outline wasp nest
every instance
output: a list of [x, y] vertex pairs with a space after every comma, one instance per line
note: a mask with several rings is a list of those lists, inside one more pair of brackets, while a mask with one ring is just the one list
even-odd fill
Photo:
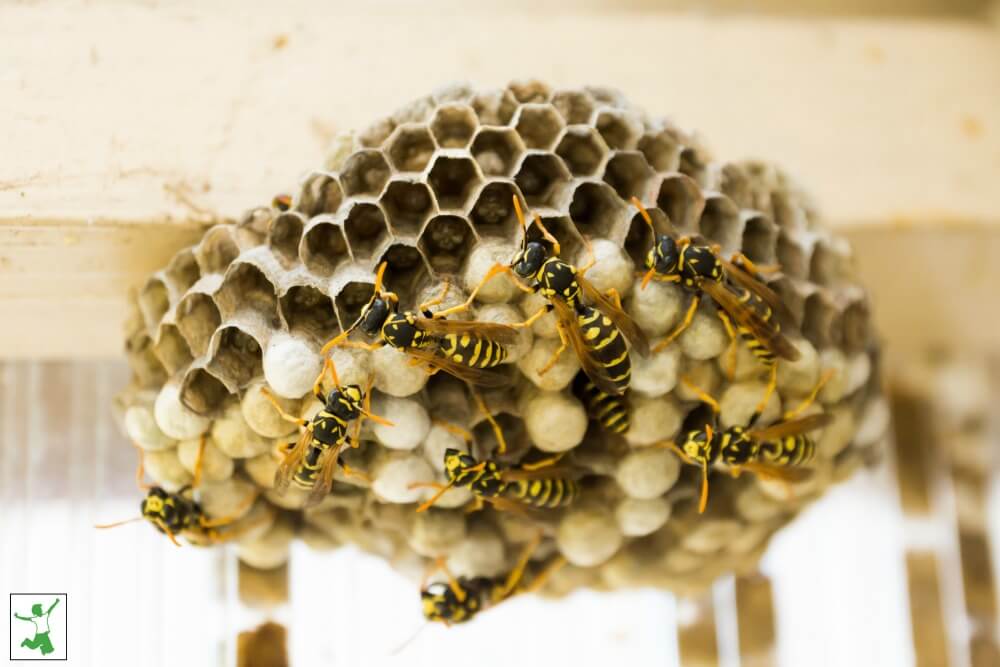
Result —
[[[261, 568], [282, 564], [296, 535], [319, 549], [352, 543], [416, 574], [428, 560], [443, 555], [455, 575], [493, 577], [510, 570], [522, 545], [544, 530], [540, 560], [560, 551], [568, 563], [549, 580], [549, 592], [655, 584], [680, 590], [704, 586], [723, 572], [753, 569], [772, 534], [832, 484], [875, 456], [886, 422], [866, 292], [857, 284], [848, 243], [818, 226], [810, 203], [782, 172], [764, 162], [716, 162], [697, 138], [662, 119], [650, 118], [608, 88], [556, 90], [532, 81], [485, 93], [458, 85], [427, 96], [359, 132], [338, 137], [324, 166], [306, 176], [289, 209], [255, 208], [236, 223], [213, 225], [197, 245], [182, 250], [140, 289], [126, 342], [134, 382], [121, 398], [128, 436], [146, 452], [146, 471], [168, 491], [190, 483], [200, 437], [208, 435], [198, 494], [209, 516], [246, 512], [254, 528], [238, 538], [240, 557]], [[495, 262], [508, 262], [519, 248], [520, 232], [511, 201], [517, 194], [560, 240], [565, 261], [583, 263], [588, 237], [598, 260], [587, 276], [599, 289], [617, 288], [626, 309], [655, 345], [681, 320], [689, 300], [680, 287], [659, 281], [640, 289], [640, 273], [653, 236], [629, 198], [639, 198], [659, 224], [712, 239], [726, 255], [739, 250], [759, 264], [780, 264], [782, 276], [772, 283], [795, 319], [785, 328], [801, 359], [778, 364], [777, 387], [760, 423], [772, 423], [807, 396], [823, 373], [833, 371], [817, 402], [833, 420], [814, 436], [818, 448], [809, 479], [788, 485], [746, 474], [736, 478], [713, 470], [707, 512], [697, 512], [701, 471], [655, 443], [680, 437], [687, 418], [701, 405], [682, 377], [720, 399], [722, 427], [746, 423], [765, 389], [766, 373], [740, 342], [735, 375], [728, 368], [729, 337], [707, 298], [677, 341], [646, 359], [633, 354], [634, 376], [627, 398], [630, 426], [624, 434], [611, 434], [589, 418], [572, 385], [580, 365], [571, 350], [544, 376], [537, 372], [559, 342], [551, 314], [524, 331], [507, 361], [511, 385], [484, 394], [509, 443], [507, 454], [497, 457], [493, 432], [464, 384], [443, 373], [430, 376], [399, 351], [334, 348], [332, 356], [342, 383], [374, 384], [372, 411], [395, 422], [393, 428], [365, 421], [361, 446], [343, 456], [357, 476], [338, 469], [332, 492], [320, 505], [302, 511], [305, 495], [294, 488], [279, 496], [272, 488], [281, 448], [298, 439], [298, 426], [281, 419], [263, 393], [267, 387], [290, 413], [310, 418], [320, 407], [310, 390], [322, 367], [321, 346], [354, 322], [372, 293], [376, 267], [387, 261], [386, 283], [408, 309], [438, 293], [445, 279], [454, 284], [443, 307], [461, 302]], [[451, 490], [429, 512], [414, 512], [435, 490], [412, 484], [444, 481], [443, 452], [469, 447], [446, 423], [460, 425], [474, 434], [473, 453], [512, 466], [537, 450], [566, 453], [563, 460], [584, 471], [580, 496], [568, 508], [525, 515], [492, 509], [468, 513], [469, 491]], [[481, 290], [471, 315], [478, 320], [515, 323], [536, 311], [543, 297], [524, 294], [500, 277]]]

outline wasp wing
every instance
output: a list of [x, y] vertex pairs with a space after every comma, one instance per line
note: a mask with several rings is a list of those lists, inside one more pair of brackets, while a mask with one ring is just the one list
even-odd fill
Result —
[[589, 281], [577, 273], [577, 281], [586, 298], [590, 301], [609, 318], [628, 340], [640, 355], [647, 356], [649, 352], [648, 339], [631, 317], [623, 311], [621, 307], [600, 291]]
[[799, 359], [800, 355], [797, 349], [792, 344], [780, 331], [775, 322], [763, 318], [758, 312], [743, 301], [733, 287], [725, 284], [703, 279], [699, 285], [700, 289], [710, 296], [736, 323], [750, 330], [751, 334], [765, 347], [776, 356], [792, 361]]
[[741, 287], [754, 293], [769, 306], [778, 318], [789, 323], [795, 320], [792, 315], [777, 293], [766, 284], [750, 273], [746, 269], [720, 257], [721, 262], [728, 278]]
[[801, 482], [810, 478], [813, 474], [811, 470], [803, 468], [770, 465], [757, 462], [749, 462], [741, 466], [742, 469], [753, 473], [762, 478], [769, 479], [773, 479], [785, 482]]
[[342, 445], [338, 444], [325, 450], [317, 463], [319, 469], [319, 473], [303, 507], [310, 507], [319, 504], [330, 492], [334, 478]]
[[415, 326], [429, 333], [437, 335], [455, 334], [460, 335], [467, 334], [474, 335], [494, 341], [503, 345], [512, 345], [518, 342], [519, 334], [518, 330], [508, 325], [499, 323], [476, 321], [467, 321], [451, 320], [443, 318], [430, 318], [416, 317]]
[[415, 359], [434, 369], [444, 371], [470, 384], [486, 388], [499, 388], [509, 384], [509, 379], [504, 373], [494, 369], [487, 370], [470, 367], [454, 361], [440, 354], [420, 348], [408, 348], [405, 352]]
[[561, 299], [556, 298], [551, 300], [559, 326], [563, 329], [571, 344], [580, 362], [582, 369], [598, 388], [608, 394], [616, 396], [621, 394], [621, 391], [607, 375], [601, 362], [585, 341], [574, 311]]
[[275, 474], [274, 483], [274, 490], [279, 495], [285, 494], [294, 476], [299, 469], [313, 439], [311, 428], [305, 427], [298, 440], [290, 451], [286, 453]]
[[833, 416], [828, 413], [819, 413], [792, 420], [782, 422], [757, 430], [752, 430], [747, 434], [755, 440], [764, 442], [805, 433], [825, 426], [833, 421]]
[[541, 468], [527, 470], [518, 468], [505, 470], [500, 474], [504, 482], [550, 479], [571, 478], [581, 477], [585, 470], [576, 466], [568, 465], [554, 465]]

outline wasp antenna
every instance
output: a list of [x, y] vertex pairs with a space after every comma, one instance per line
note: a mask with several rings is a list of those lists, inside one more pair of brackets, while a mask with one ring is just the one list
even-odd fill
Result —
[[632, 196], [631, 201], [637, 208], [639, 212], [655, 237], [656, 231], [651, 216], [636, 196]]
[[107, 524], [96, 524], [93, 528], [100, 529], [107, 529], [116, 527], [127, 524], [136, 522], [141, 520], [145, 517], [139, 516], [129, 519]]
[[421, 512], [425, 511], [434, 505], [441, 496], [454, 486], [455, 481], [451, 480], [447, 485], [442, 485], [434, 495], [428, 500], [419, 506], [416, 510], [417, 512]]
[[173, 532], [165, 525], [161, 519], [157, 518], [154, 521], [168, 537], [173, 544], [178, 547], [182, 546], [177, 540]]
[[699, 513], [704, 513], [707, 506], [708, 494], [708, 464], [706, 461], [702, 466], [702, 486], [699, 504]]
[[382, 287], [384, 274], [386, 270], [387, 266], [387, 261], [383, 261], [379, 266], [377, 270], [376, 276], [376, 280], [374, 290], [376, 295], [380, 293]]
[[700, 400], [710, 406], [713, 411], [717, 414], [721, 411], [718, 401], [698, 387], [685, 375], [680, 378], [682, 383], [682, 384], [698, 396]]

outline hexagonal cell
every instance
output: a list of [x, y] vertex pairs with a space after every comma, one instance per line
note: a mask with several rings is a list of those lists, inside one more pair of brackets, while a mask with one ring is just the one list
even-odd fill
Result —
[[678, 171], [690, 177], [702, 185], [706, 185], [708, 158], [700, 149], [688, 146], [681, 151]]
[[804, 317], [805, 301], [805, 297], [798, 291], [790, 278], [783, 273], [778, 279], [769, 282], [768, 285], [778, 296], [788, 311], [793, 317], [793, 324], [795, 328], [801, 328]]
[[469, 224], [464, 218], [453, 215], [437, 215], [429, 221], [422, 232], [418, 241], [418, 247], [425, 255], [435, 273], [442, 274], [455, 274], [459, 272], [475, 241], [474, 234]]
[[287, 211], [276, 217], [268, 233], [268, 244], [283, 263], [287, 266], [298, 261], [298, 250], [306, 220], [297, 212]]
[[169, 309], [170, 303], [168, 290], [163, 281], [153, 276], [147, 282], [138, 295], [138, 305], [148, 331], [155, 331], [163, 317]]
[[439, 155], [435, 160], [428, 175], [428, 181], [434, 193], [440, 209], [459, 209], [464, 208], [469, 198], [483, 181], [476, 162], [465, 155]]
[[216, 225], [207, 231], [195, 249], [195, 256], [203, 276], [212, 273], [224, 273], [239, 254], [239, 248], [232, 236], [232, 231], [228, 225]]
[[310, 336], [315, 342], [326, 342], [340, 331], [333, 302], [328, 296], [314, 286], [308, 285], [295, 285], [279, 298], [279, 307], [282, 318], [291, 334]]
[[431, 115], [436, 105], [433, 95], [426, 95], [411, 101], [400, 107], [392, 114], [391, 118], [397, 127], [406, 124], [425, 124]]
[[451, 104], [439, 107], [436, 111], [430, 125], [430, 129], [439, 147], [444, 148], [463, 148], [468, 145], [478, 126], [478, 119], [473, 108], [465, 104]]
[[343, 231], [346, 235], [347, 244], [356, 259], [366, 259], [389, 238], [390, 234], [384, 213], [378, 205], [373, 203], [355, 203], [349, 211], [343, 223]]
[[477, 115], [481, 124], [486, 125], [503, 126], [509, 123], [517, 107], [517, 101], [509, 90], [498, 90], [476, 94], [470, 103]]
[[691, 179], [680, 174], [664, 178], [659, 187], [655, 204], [666, 214], [674, 228], [683, 233], [691, 233], [695, 232], [705, 206], [705, 201], [700, 187]]
[[779, 234], [777, 246], [777, 259], [783, 273], [789, 276], [802, 279], [807, 279], [810, 267], [810, 249], [803, 246], [800, 241], [784, 229]]
[[165, 270], [165, 277], [171, 284], [175, 292], [179, 294], [183, 293], [196, 283], [201, 274], [192, 248], [178, 252], [172, 259]]
[[397, 170], [405, 172], [419, 172], [423, 170], [430, 160], [436, 147], [428, 127], [421, 125], [408, 124], [397, 127], [386, 143], [386, 151], [392, 164]]
[[669, 128], [653, 133], [644, 134], [638, 141], [638, 149], [643, 153], [651, 167], [658, 172], [662, 173], [676, 171], [680, 165], [681, 145], [676, 133]]
[[810, 261], [809, 278], [812, 282], [823, 285], [835, 285], [839, 278], [840, 259], [835, 251], [828, 245], [822, 241], [818, 241], [814, 246]]
[[862, 300], [851, 303], [844, 311], [842, 317], [843, 343], [852, 351], [859, 351], [866, 348], [870, 340], [870, 314], [868, 304]]
[[636, 148], [643, 129], [641, 121], [637, 115], [620, 109], [604, 109], [598, 112], [595, 122], [595, 127], [610, 148], [614, 150], [632, 150]]
[[627, 231], [625, 224], [627, 212], [625, 205], [610, 186], [604, 183], [586, 182], [576, 187], [569, 210], [570, 217], [580, 233], [584, 235], [614, 239], [616, 230], [620, 230], [620, 240], [624, 241]]
[[381, 193], [390, 175], [390, 167], [382, 153], [376, 150], [364, 150], [354, 154], [345, 162], [341, 175], [341, 180], [344, 192], [347, 196], [365, 196], [376, 197]]
[[617, 89], [603, 86], [585, 86], [584, 90], [591, 95], [598, 105], [604, 105], [616, 107], [627, 107], [631, 106], [627, 99]]
[[481, 128], [477, 133], [470, 149], [482, 172], [487, 176], [509, 176], [524, 150], [524, 146], [519, 136], [513, 129]]
[[214, 376], [228, 379], [240, 387], [245, 386], [255, 377], [262, 375], [263, 371], [261, 345], [247, 332], [236, 326], [226, 326], [219, 330], [217, 347], [207, 367]]
[[564, 127], [563, 119], [551, 104], [525, 104], [519, 109], [515, 119], [515, 129], [521, 137], [526, 147], [533, 149], [550, 150]]
[[395, 235], [411, 235], [415, 237], [423, 224], [434, 211], [434, 200], [431, 192], [426, 184], [412, 181], [391, 181], [380, 200], [382, 207], [386, 214], [390, 228]]
[[567, 127], [555, 150], [558, 155], [564, 160], [573, 175], [586, 177], [597, 174], [608, 154], [608, 148], [594, 128], [582, 127]]
[[215, 301], [224, 320], [241, 310], [248, 308], [277, 323], [277, 318], [275, 288], [259, 268], [251, 263], [241, 262], [232, 265], [215, 296]]
[[[546, 230], [560, 243], [560, 254], [566, 261], [573, 261], [582, 249], [584, 244], [576, 227], [571, 219], [566, 216], [539, 215]], [[543, 236], [530, 215], [527, 233], [529, 241], [543, 241]]]
[[180, 390], [180, 401], [188, 408], [198, 414], [208, 416], [219, 411], [229, 394], [224, 384], [204, 368], [194, 368], [189, 370], [183, 378]]
[[391, 118], [387, 117], [376, 121], [360, 132], [358, 136], [358, 142], [363, 146], [367, 148], [376, 148], [382, 145], [391, 134], [395, 128], [395, 121]]
[[158, 341], [154, 345], [154, 352], [168, 374], [173, 374], [190, 364], [193, 359], [192, 353], [187, 343], [175, 324], [166, 324], [160, 329]]
[[523, 104], [534, 103], [542, 103], [547, 102], [552, 93], [551, 89], [546, 83], [536, 80], [517, 80], [509, 83], [507, 88], [518, 102]]
[[629, 200], [633, 195], [642, 199], [647, 193], [648, 187], [654, 173], [641, 153], [636, 151], [614, 153], [605, 168], [603, 180], [613, 187], [618, 194], [623, 200]]
[[176, 316], [177, 327], [195, 355], [200, 356], [206, 353], [211, 336], [221, 323], [221, 316], [215, 303], [208, 294], [195, 292], [187, 294], [178, 305]]
[[341, 328], [345, 329], [353, 324], [359, 317], [362, 309], [371, 298], [374, 292], [374, 273], [370, 282], [362, 281], [349, 281], [334, 295], [334, 305]]
[[741, 208], [752, 208], [750, 192], [750, 185], [748, 177], [744, 170], [738, 165], [729, 163], [724, 165], [720, 172], [720, 177], [719, 190], [725, 195], [729, 197]]
[[[643, 267], [649, 250], [653, 243], [653, 232], [637, 210], [632, 217], [625, 241], [625, 248], [637, 267]], [[658, 232], [663, 233], [670, 229], [666, 215], [657, 208], [646, 209], [654, 222], [654, 226]]]
[[819, 291], [810, 295], [805, 301], [804, 315], [801, 329], [803, 334], [819, 349], [833, 345], [839, 345], [843, 338], [842, 324], [833, 305], [828, 302], [824, 293]]
[[314, 172], [305, 178], [295, 209], [303, 213], [307, 218], [324, 213], [332, 213], [336, 212], [343, 200], [343, 191], [340, 184], [335, 175], [324, 172]]
[[408, 295], [416, 294], [429, 275], [427, 267], [416, 245], [404, 242], [395, 242], [381, 256], [376, 264], [387, 263], [384, 280], [387, 288], [396, 292], [405, 300]]
[[559, 91], [552, 96], [551, 104], [560, 112], [567, 124], [581, 124], [589, 122], [596, 105], [594, 98], [587, 92], [575, 90]]
[[744, 223], [741, 247], [743, 253], [753, 261], [762, 264], [768, 264], [775, 261], [775, 250], [778, 232], [776, 225], [768, 218], [762, 215], [753, 213], [747, 216]]
[[473, 97], [474, 91], [470, 84], [466, 82], [458, 82], [447, 84], [434, 90], [432, 94], [433, 100], [439, 105], [444, 105], [450, 102], [465, 102]]
[[530, 208], [553, 206], [563, 190], [571, 181], [572, 177], [564, 162], [559, 157], [547, 152], [532, 152], [524, 156], [515, 176], [515, 181]]
[[517, 190], [511, 182], [495, 181], [486, 184], [475, 197], [475, 202], [468, 217], [477, 233], [481, 236], [505, 238], [512, 238], [518, 228], [518, 223], [513, 207], [512, 199]]
[[127, 339], [125, 347], [129, 365], [132, 371], [135, 382], [139, 387], [160, 387], [166, 380], [168, 375], [162, 364], [154, 353], [151, 338], [143, 333], [132, 336]]
[[736, 250], [741, 240], [742, 226], [738, 207], [727, 197], [720, 195], [708, 197], [699, 224], [700, 233], [707, 238], [718, 243], [727, 251]]
[[313, 222], [305, 232], [299, 250], [303, 262], [308, 269], [324, 277], [332, 274], [338, 265], [349, 260], [349, 252], [343, 229], [331, 219], [321, 219]]

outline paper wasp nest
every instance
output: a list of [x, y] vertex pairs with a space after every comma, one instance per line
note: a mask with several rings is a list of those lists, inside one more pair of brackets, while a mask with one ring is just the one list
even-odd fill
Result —
[[[305, 177], [289, 211], [253, 208], [239, 222], [212, 226], [197, 245], [181, 251], [139, 290], [126, 342], [134, 382], [121, 398], [128, 435], [146, 451], [146, 471], [169, 490], [189, 483], [199, 436], [209, 434], [201, 496], [210, 515], [245, 507], [256, 494], [255, 528], [239, 540], [241, 557], [262, 568], [282, 563], [296, 534], [318, 549], [352, 543], [416, 574], [428, 558], [446, 554], [455, 575], [498, 575], [510, 569], [521, 546], [542, 526], [547, 536], [538, 558], [560, 551], [569, 562], [549, 581], [548, 592], [649, 584], [685, 590], [706, 585], [722, 572], [752, 570], [772, 534], [829, 486], [875, 456], [887, 419], [878, 381], [876, 349], [865, 292], [856, 281], [848, 244], [817, 225], [810, 203], [780, 170], [762, 162], [716, 162], [698, 139], [663, 119], [650, 118], [608, 88], [556, 90], [534, 81], [482, 93], [460, 85], [426, 96], [358, 133], [338, 137], [324, 166]], [[587, 277], [601, 289], [617, 288], [627, 309], [654, 344], [678, 323], [689, 301], [679, 287], [661, 282], [637, 289], [652, 234], [628, 199], [638, 196], [660, 224], [668, 221], [681, 233], [702, 233], [729, 254], [739, 249], [757, 263], [780, 264], [783, 276], [773, 284], [799, 325], [786, 328], [802, 359], [779, 364], [778, 388], [763, 418], [771, 422], [807, 395], [825, 369], [836, 372], [817, 401], [835, 420], [819, 433], [812, 478], [789, 489], [746, 473], [738, 479], [713, 471], [707, 512], [696, 511], [701, 472], [653, 443], [679, 437], [686, 416], [701, 405], [680, 380], [683, 375], [721, 400], [723, 427], [746, 422], [765, 387], [761, 368], [741, 344], [734, 381], [726, 374], [727, 335], [707, 299], [680, 340], [647, 359], [633, 356], [634, 378], [627, 396], [632, 426], [623, 436], [610, 435], [588, 417], [570, 387], [579, 367], [571, 350], [542, 378], [536, 371], [559, 342], [551, 315], [538, 321], [511, 353], [509, 388], [484, 393], [511, 446], [500, 462], [514, 466], [533, 445], [546, 452], [568, 452], [564, 460], [587, 471], [580, 496], [569, 508], [526, 516], [491, 509], [467, 514], [468, 491], [451, 491], [430, 511], [416, 514], [414, 505], [434, 492], [410, 483], [444, 480], [442, 452], [465, 443], [438, 422], [451, 422], [474, 431], [478, 457], [493, 456], [494, 437], [463, 384], [441, 372], [429, 378], [397, 350], [335, 350], [333, 355], [342, 383], [374, 381], [373, 411], [396, 422], [392, 428], [365, 422], [362, 447], [348, 452], [344, 460], [373, 481], [338, 474], [332, 493], [320, 506], [300, 511], [304, 496], [293, 488], [283, 497], [271, 491], [280, 446], [297, 440], [298, 428], [280, 419], [260, 391], [264, 385], [283, 398], [285, 410], [311, 417], [319, 407], [309, 390], [321, 367], [320, 346], [354, 321], [372, 291], [376, 266], [388, 261], [386, 281], [407, 309], [437, 293], [446, 277], [455, 285], [444, 305], [459, 303], [495, 261], [509, 262], [521, 238], [510, 199], [516, 192], [560, 239], [566, 261], [584, 261], [583, 234], [591, 239], [598, 261]], [[536, 310], [542, 297], [522, 294], [503, 278], [488, 283], [471, 315], [476, 319], [516, 323]]]

